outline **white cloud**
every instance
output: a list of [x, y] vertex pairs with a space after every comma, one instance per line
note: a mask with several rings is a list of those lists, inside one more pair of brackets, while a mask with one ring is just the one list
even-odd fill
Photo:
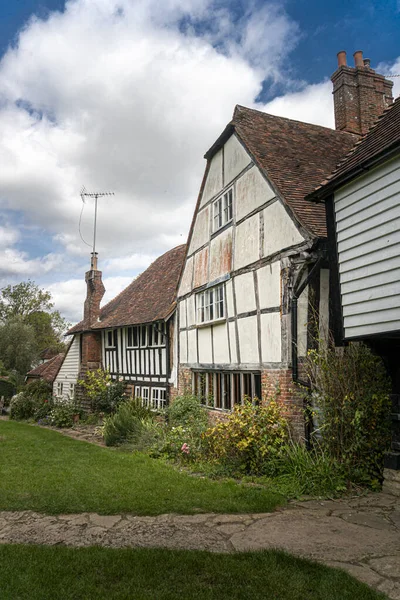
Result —
[[16, 243], [20, 238], [20, 234], [18, 230], [9, 225], [5, 226], [0, 226], [0, 249], [5, 248]]
[[27, 253], [13, 248], [0, 249], [0, 281], [6, 281], [6, 277], [25, 277], [34, 278], [45, 274], [55, 270], [62, 264], [63, 259], [62, 255], [56, 254], [48, 254], [42, 257], [34, 259], [29, 259]]
[[400, 55], [395, 61], [391, 62], [381, 63], [376, 67], [376, 71], [385, 75], [395, 75], [392, 80], [394, 84], [393, 89], [393, 97], [396, 98], [400, 96]]

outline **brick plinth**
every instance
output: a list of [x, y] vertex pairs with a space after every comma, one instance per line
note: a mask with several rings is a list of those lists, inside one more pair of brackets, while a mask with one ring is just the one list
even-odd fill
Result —
[[303, 398], [292, 379], [292, 373], [291, 369], [267, 369], [262, 371], [261, 376], [262, 402], [268, 402], [268, 400], [275, 399], [283, 404], [287, 410], [286, 415], [290, 423], [294, 441], [303, 442], [305, 438], [305, 427], [304, 404]]

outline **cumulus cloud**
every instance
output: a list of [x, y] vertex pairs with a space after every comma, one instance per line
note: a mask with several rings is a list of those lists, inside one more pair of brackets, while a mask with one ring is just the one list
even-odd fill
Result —
[[393, 94], [394, 98], [400, 97], [400, 55], [397, 59], [392, 62], [381, 63], [377, 66], [376, 70], [380, 73], [382, 73], [390, 77], [390, 75], [394, 75], [392, 80], [394, 84], [393, 89]]

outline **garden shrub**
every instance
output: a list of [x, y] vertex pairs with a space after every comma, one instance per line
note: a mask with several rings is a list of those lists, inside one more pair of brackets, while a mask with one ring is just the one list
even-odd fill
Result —
[[74, 416], [80, 414], [80, 411], [76, 403], [73, 399], [69, 398], [60, 397], [55, 399], [53, 407], [49, 413], [49, 421], [51, 425], [57, 427], [61, 428], [65, 428], [72, 427], [74, 423]]
[[187, 461], [192, 461], [199, 457], [202, 451], [203, 439], [203, 433], [208, 429], [208, 414], [205, 408], [201, 405], [196, 397], [192, 395], [184, 395], [176, 398], [167, 409], [167, 418], [168, 426], [165, 434], [164, 445], [160, 451], [169, 458]]
[[106, 418], [102, 429], [105, 443], [108, 446], [112, 446], [119, 445], [123, 443], [134, 443], [138, 441], [143, 431], [143, 421], [152, 420], [152, 414], [150, 410], [142, 406], [140, 399], [131, 399], [119, 404], [114, 414]]
[[78, 384], [82, 387], [84, 394], [89, 401], [92, 412], [103, 412], [107, 414], [114, 413], [120, 403], [126, 400], [125, 392], [126, 384], [124, 380], [113, 380], [109, 372], [102, 369], [98, 369], [93, 371], [87, 371], [85, 380], [78, 381]]
[[19, 392], [19, 393], [13, 396], [10, 403], [10, 418], [14, 420], [23, 420], [32, 418], [34, 414], [35, 407], [32, 399], [23, 392]]
[[308, 361], [308, 372], [312, 385], [312, 401], [317, 410], [317, 418], [321, 425], [318, 431], [325, 450], [331, 458], [340, 463], [352, 482], [371, 486], [377, 488], [382, 480], [384, 453], [390, 446], [391, 433], [390, 428], [390, 398], [391, 384], [382, 360], [371, 351], [369, 347], [362, 343], [351, 343], [348, 347], [337, 349], [330, 347], [318, 352], [314, 350], [309, 352]]
[[215, 460], [224, 466], [232, 475], [239, 474], [261, 475], [270, 473], [272, 461], [280, 455], [289, 438], [289, 430], [287, 421], [283, 415], [283, 409], [275, 400], [271, 400], [267, 403], [258, 404], [246, 399], [243, 405], [236, 405], [227, 418], [205, 432], [203, 438], [206, 443], [206, 452], [209, 459]]

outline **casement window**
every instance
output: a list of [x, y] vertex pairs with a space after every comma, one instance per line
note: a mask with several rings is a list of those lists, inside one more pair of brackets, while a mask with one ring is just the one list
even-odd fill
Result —
[[63, 383], [61, 382], [57, 382], [57, 396], [62, 396], [63, 394]]
[[105, 332], [105, 347], [108, 348], [115, 348], [117, 345], [117, 330], [109, 330]]
[[[149, 326], [149, 347], [150, 346], [165, 346], [166, 340], [166, 324], [162, 322], [159, 322]], [[151, 328], [151, 335], [150, 333]]]
[[149, 387], [142, 387], [141, 390], [141, 394], [142, 402], [143, 406], [149, 407]]
[[166, 403], [166, 389], [162, 388], [152, 388], [151, 391], [151, 408], [155, 410], [159, 410], [165, 407]]
[[231, 221], [233, 217], [233, 188], [231, 188], [213, 203], [213, 231], [215, 232]]
[[74, 383], [70, 383], [69, 386], [69, 394], [68, 394], [71, 399], [73, 399], [75, 395], [75, 385]]
[[198, 371], [193, 373], [193, 393], [199, 399], [200, 403], [210, 408], [228, 410], [232, 410], [235, 404], [243, 404], [245, 397], [253, 400], [261, 398], [261, 376], [260, 372], [250, 372], [244, 371], [240, 372], [208, 371]]
[[137, 398], [141, 398], [141, 390], [140, 386], [135, 386], [134, 397]]
[[222, 284], [208, 289], [196, 295], [197, 317], [197, 323], [199, 324], [213, 321], [219, 319], [225, 318], [225, 301], [224, 284]]
[[127, 348], [136, 348], [140, 345], [139, 344], [140, 326], [133, 326], [132, 327], [128, 327], [126, 331], [126, 338]]

